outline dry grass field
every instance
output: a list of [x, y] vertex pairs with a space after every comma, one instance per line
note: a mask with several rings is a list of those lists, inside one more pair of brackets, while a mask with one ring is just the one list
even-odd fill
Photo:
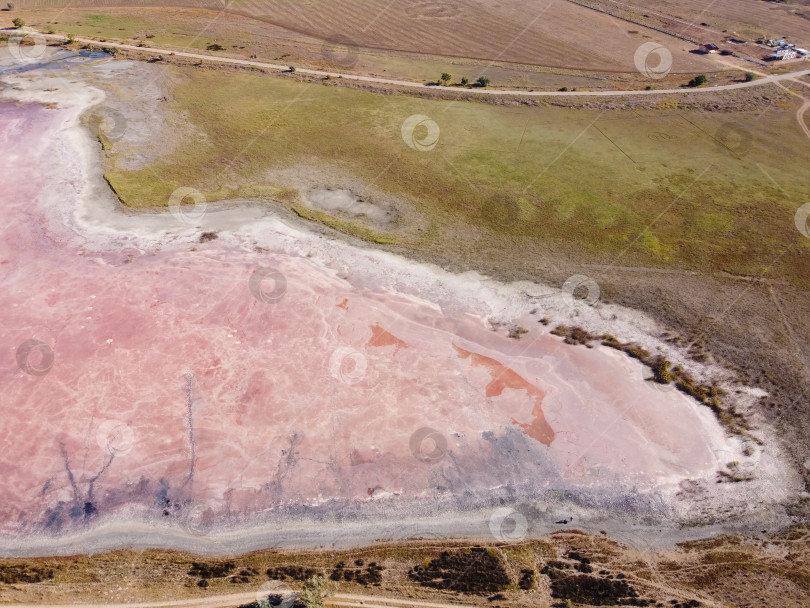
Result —
[[[491, 64], [517, 64], [599, 72], [635, 72], [634, 53], [641, 43], [656, 42], [667, 47], [673, 55], [672, 73], [710, 72], [726, 69], [712, 59], [691, 54], [694, 46], [665, 34], [641, 27], [563, 0], [552, 0], [534, 5], [521, 0], [508, 0], [497, 4], [469, 0], [450, 2], [369, 0], [290, 2], [263, 0], [235, 0], [226, 6], [214, 0], [159, 2], [127, 0], [111, 2], [22, 0], [15, 10], [25, 15], [34, 9], [32, 23], [58, 22], [63, 26], [71, 24], [77, 34], [89, 34], [88, 29], [77, 29], [72, 25], [88, 15], [114, 13], [144, 19], [142, 30], [161, 29], [176, 25], [186, 33], [192, 48], [202, 48], [202, 42], [209, 38], [225, 39], [225, 46], [249, 44], [256, 36], [270, 36], [283, 42], [298, 33], [299, 41], [321, 51], [324, 39], [362, 48], [443, 57], [451, 60], [478, 60], [483, 68]], [[230, 22], [238, 25], [238, 31], [222, 32], [227, 13], [253, 18]], [[174, 9], [181, 7], [209, 9], [191, 19], [187, 12]], [[114, 30], [100, 30], [110, 37], [116, 37]], [[128, 13], [116, 7], [128, 7], [139, 7]], [[156, 32], [155, 45], [163, 32]]]
[[[802, 608], [810, 590], [810, 556], [806, 529], [798, 527], [775, 536], [761, 539], [730, 536], [653, 550], [640, 543], [630, 547], [599, 536], [589, 536], [575, 530], [561, 531], [538, 540], [511, 543], [414, 541], [345, 551], [284, 552], [266, 551], [219, 559], [174, 552], [149, 551], [141, 552], [122, 551], [92, 556], [0, 561], [0, 605], [29, 604], [124, 603], [194, 599], [233, 594], [256, 594], [270, 579], [297, 590], [305, 578], [317, 573], [338, 581], [338, 593], [365, 595], [367, 605], [374, 596], [407, 601], [512, 608], [531, 606], [635, 605], [674, 608], [764, 607]], [[242, 600], [229, 605], [247, 608], [259, 604]]]

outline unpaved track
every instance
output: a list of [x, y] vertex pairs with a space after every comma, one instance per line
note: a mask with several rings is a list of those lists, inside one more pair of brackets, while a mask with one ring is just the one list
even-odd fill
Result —
[[[768, 76], [754, 81], [708, 87], [647, 90], [565, 91], [535, 91], [450, 87], [430, 85], [419, 82], [396, 80], [300, 68], [296, 68], [296, 72], [301, 74], [344, 79], [377, 84], [414, 88], [436, 88], [437, 90], [486, 95], [516, 95], [537, 97], [592, 96], [615, 96], [650, 95], [720, 91], [753, 87], [791, 79], [810, 74], [810, 69], [784, 74]], [[160, 55], [169, 55], [225, 64], [251, 66], [279, 71], [288, 71], [290, 66], [245, 60], [148, 47], [141, 47], [119, 43], [103, 42], [85, 38], [75, 37], [75, 41], [103, 48], [116, 48]], [[36, 34], [51, 40], [66, 41], [66, 36], [54, 34], [46, 34], [32, 30], [25, 30], [29, 33]]]
[[[114, 604], [105, 603], [81, 604], [0, 604], [5, 608], [174, 608], [234, 608], [239, 605], [257, 601], [256, 592], [249, 592], [183, 600], [177, 600], [161, 602]], [[464, 604], [455, 604], [435, 603], [377, 596], [345, 594], [336, 594], [327, 602], [327, 606], [334, 606], [364, 608], [473, 608]]]

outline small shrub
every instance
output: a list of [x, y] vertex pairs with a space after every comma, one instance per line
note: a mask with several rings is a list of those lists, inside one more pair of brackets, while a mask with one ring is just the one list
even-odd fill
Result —
[[338, 583], [328, 580], [321, 575], [316, 575], [306, 580], [300, 593], [299, 598], [306, 608], [322, 608], [328, 598], [336, 592]]
[[744, 78], [745, 82], [750, 82], [756, 80], [757, 76], [752, 72], [746, 72]]
[[466, 77], [462, 77], [460, 81], [460, 82], [463, 86], [467, 86], [469, 82], [468, 78]]
[[12, 22], [15, 28], [19, 29], [25, 26], [25, 24], [24, 20], [18, 17], [12, 20]]
[[707, 78], [704, 74], [700, 74], [689, 81], [687, 86], [693, 88], [698, 87], [703, 85], [707, 83]]
[[491, 80], [483, 76], [480, 76], [476, 81], [477, 86], [484, 88], [490, 85], [490, 81]]

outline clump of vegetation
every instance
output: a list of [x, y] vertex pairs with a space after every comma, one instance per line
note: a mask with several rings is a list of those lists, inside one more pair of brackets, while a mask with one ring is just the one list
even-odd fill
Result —
[[25, 26], [25, 22], [22, 18], [16, 17], [12, 22], [15, 28], [19, 29]]
[[535, 571], [532, 569], [522, 569], [521, 572], [521, 576], [518, 582], [518, 587], [523, 590], [532, 590], [535, 586]]
[[[227, 561], [223, 562], [209, 563], [196, 562], [192, 562], [192, 567], [187, 574], [197, 576], [204, 580], [215, 578], [223, 578], [229, 576], [235, 568], [235, 563], [232, 561]], [[203, 587], [208, 585], [199, 585]]]
[[311, 568], [305, 568], [293, 566], [282, 566], [275, 568], [269, 568], [266, 572], [271, 579], [282, 580], [289, 578], [300, 581], [306, 580], [318, 574], [317, 571]]
[[462, 77], [460, 80], [461, 85], [463, 86], [467, 86], [469, 83], [469, 79], [466, 77]]
[[200, 243], [204, 243], [209, 242], [218, 238], [218, 233], [211, 231], [201, 233], [200, 240], [199, 238]]
[[303, 588], [299, 595], [300, 600], [306, 608], [323, 608], [325, 601], [337, 591], [337, 583], [333, 581], [328, 580], [321, 575], [316, 575], [306, 580], [304, 584]]
[[751, 72], [746, 72], [744, 78], [745, 82], [750, 82], [756, 80], [757, 77], [755, 73]]
[[529, 330], [522, 327], [513, 327], [509, 329], [508, 337], [514, 339], [520, 339], [524, 334], [528, 333]]
[[226, 49], [218, 43], [212, 43], [208, 45], [207, 45], [206, 49], [209, 51], [221, 51]]
[[329, 578], [333, 581], [337, 581], [344, 580], [348, 582], [355, 582], [364, 586], [379, 586], [382, 582], [382, 573], [385, 569], [374, 562], [370, 562], [364, 571], [360, 568], [365, 562], [361, 559], [357, 559], [354, 564], [359, 568], [346, 568], [344, 562], [339, 562], [335, 567]]
[[51, 569], [28, 565], [20, 564], [5, 564], [0, 566], [0, 582], [5, 584], [28, 583], [38, 583], [53, 578], [55, 572]]
[[700, 74], [691, 79], [687, 84], [687, 86], [693, 88], [698, 87], [703, 85], [707, 83], [707, 78], [705, 74]]
[[575, 345], [588, 345], [591, 341], [600, 339], [601, 336], [593, 335], [579, 327], [572, 327], [561, 325], [551, 331], [552, 335], [563, 337], [565, 343]]
[[425, 565], [418, 565], [409, 571], [409, 577], [426, 587], [458, 591], [473, 594], [482, 594], [503, 591], [511, 582], [502, 562], [498, 556], [484, 548], [476, 547], [467, 551], [452, 553], [443, 551], [438, 559], [431, 560]]
[[548, 574], [551, 579], [551, 593], [552, 597], [573, 602], [598, 606], [612, 606], [618, 604], [647, 606], [648, 600], [638, 600], [638, 594], [633, 587], [623, 580], [614, 580], [583, 574], [573, 575], [554, 569], [550, 569]]
[[672, 374], [670, 370], [671, 363], [662, 357], [658, 359], [653, 367], [654, 381], [660, 384], [669, 384], [672, 380]]
[[445, 72], [441, 74], [440, 79], [440, 83], [446, 86], [447, 86], [452, 78], [451, 74]]
[[490, 79], [483, 76], [480, 76], [476, 81], [476, 86], [484, 88], [490, 85]]

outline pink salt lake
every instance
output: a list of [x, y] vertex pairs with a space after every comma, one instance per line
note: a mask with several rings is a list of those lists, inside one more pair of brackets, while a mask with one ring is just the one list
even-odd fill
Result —
[[532, 496], [556, 488], [668, 490], [687, 478], [711, 479], [725, 455], [725, 438], [708, 412], [678, 392], [658, 390], [641, 380], [638, 363], [610, 349], [567, 346], [529, 315], [515, 321], [531, 331], [518, 341], [492, 330], [482, 317], [432, 304], [429, 287], [400, 292], [334, 269], [354, 267], [352, 247], [342, 246], [341, 260], [320, 260], [286, 250], [257, 251], [243, 234], [226, 234], [208, 243], [179, 239], [152, 246], [131, 246], [87, 232], [69, 219], [90, 176], [71, 152], [72, 139], [51, 137], [71, 119], [71, 110], [0, 104], [0, 142], [4, 151], [0, 179], [0, 377], [2, 408], [0, 427], [0, 534], [69, 526], [74, 522], [131, 508], [170, 519], [178, 505], [193, 501], [214, 514], [265, 515], [281, 508], [427, 499], [444, 492], [482, 494], [507, 485]]

